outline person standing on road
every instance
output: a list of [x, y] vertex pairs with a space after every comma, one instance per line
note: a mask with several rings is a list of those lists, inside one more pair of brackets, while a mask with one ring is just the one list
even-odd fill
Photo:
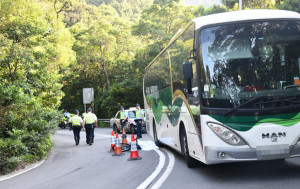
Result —
[[121, 129], [123, 129], [126, 125], [126, 121], [127, 123], [128, 116], [126, 111], [124, 111], [124, 107], [122, 105], [121, 108], [120, 115], [120, 119]]
[[92, 109], [90, 108], [87, 109], [87, 113], [84, 117], [83, 122], [84, 129], [86, 130], [86, 143], [90, 145], [92, 145], [94, 133], [93, 134], [93, 129], [96, 124], [97, 126], [97, 119], [96, 115], [92, 113]]
[[96, 115], [92, 113], [94, 115], [95, 121], [95, 122], [92, 129], [92, 136], [91, 143], [94, 143], [94, 130], [96, 126], [97, 128], [97, 116]]
[[67, 124], [69, 127], [70, 132], [72, 129], [72, 124], [70, 122], [70, 116], [71, 118], [70, 114], [67, 109], [66, 109], [64, 113], [64, 117], [66, 118]]
[[79, 112], [77, 109], [75, 112], [75, 117], [74, 115], [71, 119], [70, 117], [70, 123], [72, 123], [73, 130], [75, 142], [76, 145], [78, 145], [80, 140], [80, 133], [82, 126], [83, 121], [81, 117], [79, 116]]
[[136, 104], [136, 112], [135, 121], [137, 124], [137, 139], [142, 138], [142, 134], [141, 129], [143, 123], [144, 125], [144, 114], [143, 109], [142, 111], [139, 104]]

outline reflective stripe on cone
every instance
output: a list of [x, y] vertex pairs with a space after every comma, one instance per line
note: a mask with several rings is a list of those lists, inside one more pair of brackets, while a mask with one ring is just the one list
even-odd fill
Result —
[[115, 145], [116, 140], [114, 135], [114, 131], [112, 131], [111, 142], [111, 146], [109, 151], [107, 152], [111, 152], [110, 153], [114, 151], [113, 149], [113, 145], [114, 147]]
[[139, 160], [143, 158], [139, 156], [137, 149], [136, 140], [135, 142], [134, 134], [132, 134], [131, 141], [131, 151], [130, 158], [128, 158], [128, 161], [135, 160]]
[[120, 156], [125, 154], [123, 153], [122, 152], [119, 139], [118, 132], [116, 132], [116, 142], [114, 154], [111, 156]]

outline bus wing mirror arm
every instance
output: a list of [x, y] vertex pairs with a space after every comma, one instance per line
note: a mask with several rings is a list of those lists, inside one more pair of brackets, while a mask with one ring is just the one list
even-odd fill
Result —
[[183, 71], [184, 77], [186, 80], [187, 84], [187, 88], [188, 94], [191, 94], [192, 92], [192, 86], [191, 82], [193, 77], [193, 72], [192, 63], [188, 60], [184, 62], [183, 65]]
[[190, 52], [190, 55], [188, 59], [195, 59], [194, 53], [196, 52], [196, 49], [192, 49]]
[[188, 79], [192, 79], [193, 77], [193, 72], [192, 63], [188, 60], [184, 62], [183, 65], [183, 70], [184, 78]]

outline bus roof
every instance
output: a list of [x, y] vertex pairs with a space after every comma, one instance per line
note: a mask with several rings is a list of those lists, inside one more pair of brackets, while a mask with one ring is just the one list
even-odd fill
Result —
[[202, 27], [207, 25], [211, 25], [223, 23], [237, 22], [241, 21], [254, 20], [278, 19], [300, 19], [300, 14], [296, 12], [281, 10], [271, 10], [261, 9], [258, 9], [254, 10], [248, 10], [236, 11], [221, 13], [206, 16], [198, 17], [192, 20], [196, 24], [195, 28], [196, 30]]

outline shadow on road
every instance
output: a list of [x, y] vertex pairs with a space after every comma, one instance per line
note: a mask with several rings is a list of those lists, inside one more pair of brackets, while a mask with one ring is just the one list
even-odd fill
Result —
[[223, 164], [209, 165], [204, 165], [196, 169], [200, 173], [201, 173], [210, 179], [222, 178], [223, 180], [232, 181], [238, 181], [247, 180], [248, 182], [252, 180], [258, 181], [259, 180], [263, 182], [269, 181], [273, 181], [277, 179], [296, 178], [300, 178], [300, 167], [299, 163], [290, 162], [293, 160], [274, 160], [270, 161], [245, 162]]
[[[297, 178], [300, 178], [300, 158], [291, 158], [293, 159], [280, 160], [258, 161], [240, 162], [221, 164], [207, 165], [200, 163], [198, 167], [189, 169], [187, 166], [186, 169], [188, 169], [195, 174], [205, 178], [212, 181], [226, 181], [236, 183], [243, 181], [252, 182], [250, 181], [261, 182], [279, 182], [282, 180]], [[167, 148], [173, 152], [176, 157], [176, 161], [185, 164], [185, 158], [181, 154], [174, 150]]]

